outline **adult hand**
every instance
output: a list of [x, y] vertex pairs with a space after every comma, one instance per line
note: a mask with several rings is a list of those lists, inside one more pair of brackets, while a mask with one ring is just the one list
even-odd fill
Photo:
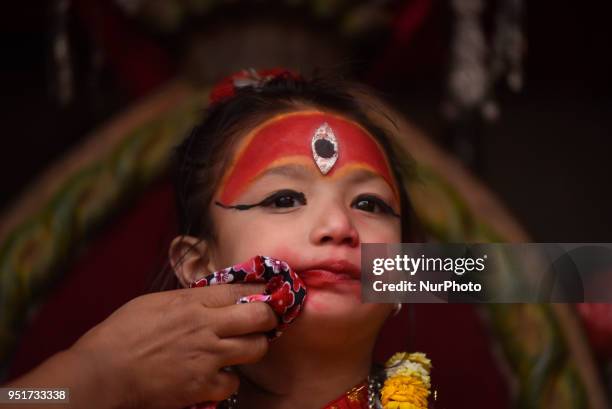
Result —
[[258, 362], [266, 353], [269, 345], [264, 333], [276, 327], [277, 319], [271, 308], [263, 302], [235, 304], [240, 297], [264, 292], [264, 284], [232, 284], [154, 293], [133, 299], [83, 336], [65, 353], [64, 361], [78, 364], [66, 365], [66, 369], [74, 368], [80, 380], [71, 392], [71, 407], [104, 407], [178, 409], [198, 402], [224, 400], [238, 388], [239, 381], [236, 374], [222, 370], [226, 366]]

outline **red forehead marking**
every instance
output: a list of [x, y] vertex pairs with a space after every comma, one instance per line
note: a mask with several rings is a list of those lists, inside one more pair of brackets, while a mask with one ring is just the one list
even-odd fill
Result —
[[318, 111], [303, 111], [278, 115], [265, 122], [250, 132], [240, 143], [234, 160], [222, 179], [220, 199], [223, 203], [232, 204], [248, 185], [273, 164], [286, 157], [300, 156], [309, 158], [309, 164], [320, 174], [312, 155], [311, 140], [317, 128], [326, 123], [331, 127], [338, 142], [338, 159], [327, 175], [320, 177], [329, 177], [347, 165], [357, 165], [378, 174], [386, 180], [397, 196], [397, 189], [385, 155], [377, 142], [366, 130], [356, 123], [338, 116]]

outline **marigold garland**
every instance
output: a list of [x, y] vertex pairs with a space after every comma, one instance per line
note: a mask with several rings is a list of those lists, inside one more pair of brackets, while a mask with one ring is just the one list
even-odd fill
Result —
[[430, 394], [430, 377], [429, 372], [431, 368], [431, 361], [422, 353], [412, 353], [400, 352], [393, 355], [385, 364], [386, 379], [381, 392], [381, 403], [385, 409], [426, 409], [428, 406], [427, 399]]

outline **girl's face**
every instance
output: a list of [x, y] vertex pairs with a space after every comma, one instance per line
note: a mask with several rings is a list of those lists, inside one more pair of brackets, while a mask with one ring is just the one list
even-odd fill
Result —
[[[391, 309], [383, 304], [362, 304], [360, 298], [360, 243], [398, 243], [401, 239], [398, 194], [384, 153], [372, 137], [361, 127], [345, 118], [316, 111], [301, 111], [273, 118], [249, 133], [240, 142], [232, 164], [226, 173], [216, 194], [211, 209], [217, 239], [209, 249], [211, 264], [215, 270], [244, 261], [256, 255], [268, 256], [286, 261], [305, 282], [308, 293], [300, 321], [321, 323], [325, 320], [338, 324], [343, 321], [352, 323], [375, 319], [380, 325]], [[313, 137], [317, 130], [331, 129], [336, 143], [331, 152], [314, 148]], [[315, 160], [320, 153], [324, 156], [337, 155], [336, 161], [325, 175]], [[321, 128], [325, 123], [329, 128]]]

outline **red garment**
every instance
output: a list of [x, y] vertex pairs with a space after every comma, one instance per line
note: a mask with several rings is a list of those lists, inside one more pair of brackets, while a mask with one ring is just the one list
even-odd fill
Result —
[[366, 381], [364, 381], [354, 387], [335, 400], [328, 403], [321, 409], [368, 409], [368, 386]]
[[[324, 405], [322, 409], [368, 409], [368, 390], [367, 381], [363, 381], [346, 392], [338, 398]], [[209, 402], [209, 403], [193, 406], [188, 409], [217, 409], [219, 405], [219, 402]]]

